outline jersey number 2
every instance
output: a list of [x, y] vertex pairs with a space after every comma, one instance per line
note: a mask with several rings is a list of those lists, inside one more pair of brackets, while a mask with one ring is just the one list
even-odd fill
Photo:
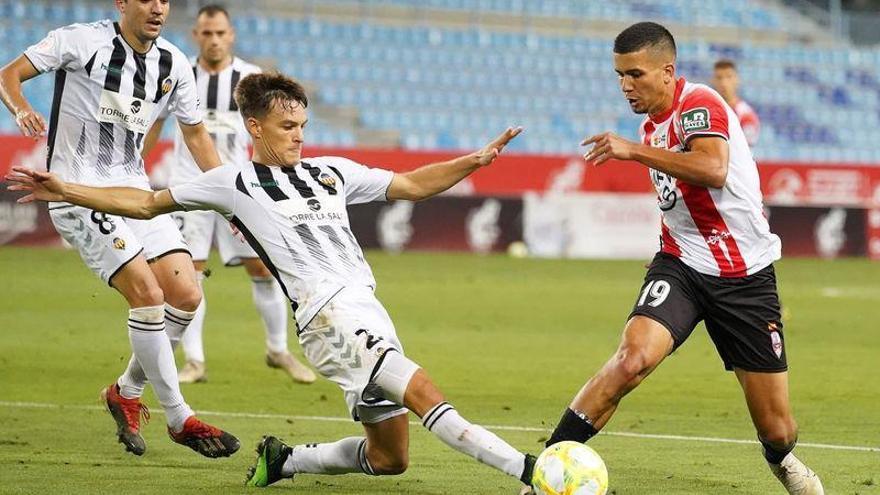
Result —
[[654, 280], [656, 281], [651, 281], [646, 285], [638, 302], [637, 306], [641, 306], [645, 304], [649, 296], [653, 299], [648, 304], [653, 307], [658, 307], [664, 302], [670, 293], [671, 287], [669, 283], [663, 280]]

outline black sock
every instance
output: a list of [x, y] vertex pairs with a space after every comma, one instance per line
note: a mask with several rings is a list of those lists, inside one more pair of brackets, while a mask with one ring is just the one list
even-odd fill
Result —
[[536, 457], [530, 454], [525, 454], [525, 459], [523, 472], [520, 478], [521, 482], [526, 485], [531, 486], [532, 478], [533, 478], [534, 468], [536, 461]]
[[777, 449], [767, 442], [759, 437], [759, 440], [763, 447], [763, 454], [768, 463], [775, 464], [780, 464], [785, 457], [794, 449], [797, 442], [796, 440], [782, 449]]
[[575, 441], [583, 444], [598, 433], [588, 418], [575, 412], [569, 408], [567, 408], [552, 434], [550, 438], [546, 443], [547, 447], [562, 441]]

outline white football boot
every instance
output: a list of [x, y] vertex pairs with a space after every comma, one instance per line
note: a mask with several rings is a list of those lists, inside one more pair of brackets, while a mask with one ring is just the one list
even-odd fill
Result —
[[820, 479], [813, 471], [791, 453], [789, 453], [780, 464], [768, 464], [772, 473], [779, 479], [790, 495], [824, 495], [824, 489]]
[[180, 383], [198, 383], [207, 381], [205, 362], [193, 360], [187, 360], [183, 368], [178, 373], [178, 379]]
[[267, 351], [266, 358], [266, 364], [270, 367], [284, 370], [295, 382], [306, 384], [313, 383], [316, 379], [315, 373], [309, 368], [294, 357], [290, 352], [286, 351], [279, 352]]

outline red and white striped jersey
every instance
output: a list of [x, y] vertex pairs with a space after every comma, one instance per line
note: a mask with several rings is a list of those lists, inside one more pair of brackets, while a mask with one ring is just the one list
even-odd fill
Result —
[[646, 118], [639, 131], [644, 144], [677, 152], [688, 151], [688, 141], [699, 136], [716, 136], [727, 140], [729, 149], [729, 165], [725, 186], [719, 189], [692, 185], [651, 168], [650, 175], [657, 192], [662, 221], [661, 250], [677, 257], [688, 266], [703, 274], [732, 278], [746, 276], [759, 271], [781, 257], [781, 240], [771, 232], [763, 211], [763, 203], [758, 172], [737, 116], [716, 91], [704, 85], [690, 83], [681, 78], [677, 81], [673, 106], [662, 115]]
[[741, 127], [745, 135], [747, 142], [751, 148], [757, 143], [760, 130], [760, 121], [758, 116], [754, 109], [747, 103], [741, 99], [739, 99], [733, 109], [739, 121]]

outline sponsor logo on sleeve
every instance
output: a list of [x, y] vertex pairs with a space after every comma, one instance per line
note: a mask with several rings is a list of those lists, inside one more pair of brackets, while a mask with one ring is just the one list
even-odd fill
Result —
[[710, 114], [708, 109], [704, 107], [699, 107], [682, 113], [681, 120], [682, 128], [685, 134], [710, 129]]

